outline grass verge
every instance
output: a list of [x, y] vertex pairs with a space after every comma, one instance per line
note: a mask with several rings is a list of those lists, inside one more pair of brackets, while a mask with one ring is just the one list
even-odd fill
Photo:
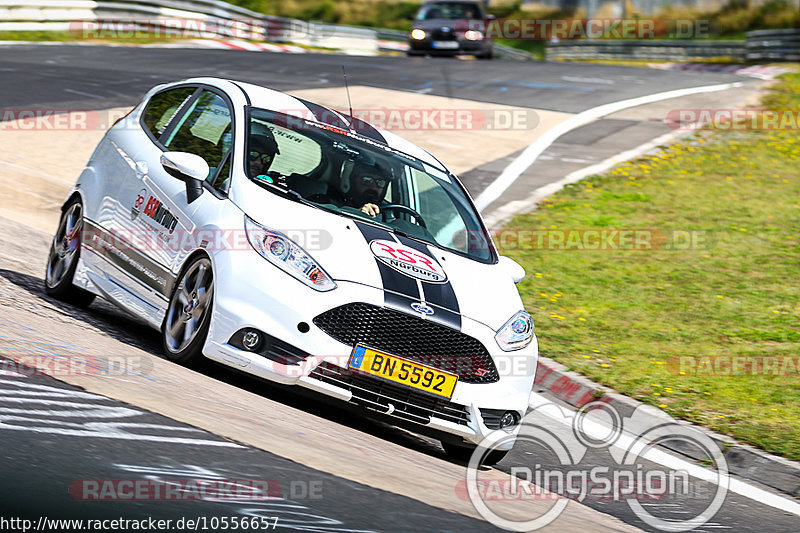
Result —
[[[542, 353], [601, 383], [680, 417], [791, 459], [800, 460], [800, 296], [800, 139], [796, 122], [792, 128], [774, 131], [724, 131], [697, 133], [691, 139], [573, 185], [550, 197], [536, 212], [515, 218], [508, 226], [522, 231], [505, 230], [499, 243], [502, 253], [520, 261], [530, 276], [519, 285], [527, 309], [533, 312]], [[800, 103], [800, 74], [785, 74], [765, 98], [764, 107], [791, 112], [796, 120]], [[638, 230], [630, 247], [620, 250], [619, 232], [592, 251], [596, 241], [591, 231]], [[726, 371], [735, 356], [746, 370]]]

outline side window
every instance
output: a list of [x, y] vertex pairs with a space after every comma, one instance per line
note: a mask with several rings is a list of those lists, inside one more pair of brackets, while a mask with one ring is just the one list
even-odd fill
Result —
[[182, 104], [195, 92], [196, 88], [190, 87], [183, 87], [162, 92], [157, 94], [152, 97], [145, 110], [143, 115], [143, 119], [145, 126], [152, 134], [157, 139], [158, 139]]
[[230, 148], [232, 143], [231, 111], [223, 99], [218, 95], [209, 91], [204, 91], [181, 117], [167, 139], [162, 142], [171, 151], [189, 152], [204, 157], [210, 168], [209, 179], [216, 174], [217, 169]]
[[322, 159], [322, 151], [320, 145], [312, 139], [287, 128], [282, 127], [272, 123], [253, 118], [250, 125], [250, 136], [265, 135], [274, 139], [278, 146], [279, 153], [271, 163], [269, 170], [287, 176], [294, 174], [308, 175], [318, 167]]

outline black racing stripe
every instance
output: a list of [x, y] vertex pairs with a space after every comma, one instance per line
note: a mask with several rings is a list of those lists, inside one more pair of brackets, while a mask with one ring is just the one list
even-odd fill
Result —
[[356, 118], [352, 118], [352, 122], [351, 129], [364, 136], [380, 142], [384, 144], [388, 144], [386, 140], [378, 130], [368, 123]]
[[462, 323], [460, 314], [454, 312], [435, 305], [428, 301], [426, 292], [426, 302], [435, 310], [434, 314], [427, 316], [427, 319], [456, 330], [460, 330]]
[[[459, 315], [459, 325], [460, 323], [460, 310], [457, 298], [454, 290], [449, 280], [444, 283], [432, 283], [423, 281], [422, 284], [426, 302], [435, 305]], [[422, 253], [429, 256], [433, 256], [427, 246], [417, 241], [398, 235], [397, 236], [401, 243]]]
[[305, 105], [315, 118], [319, 122], [343, 129], [349, 129], [349, 125], [342, 120], [338, 113], [337, 113], [332, 110], [309, 101], [298, 98], [301, 103]]
[[[420, 315], [412, 310], [411, 304], [418, 303], [422, 300], [416, 279], [405, 275], [389, 267], [376, 258], [382, 278], [384, 289], [384, 306], [428, 320], [456, 330], [461, 330], [461, 318], [455, 294], [450, 283], [432, 283], [422, 282], [425, 295], [424, 301], [434, 309], [434, 315]], [[422, 245], [413, 241], [394, 235], [386, 230], [356, 221], [354, 222], [368, 243], [378, 239], [392, 241], [397, 237], [406, 245], [426, 254], [431, 255], [429, 251]], [[447, 302], [451, 305], [443, 305], [439, 302]]]
[[327, 108], [306, 100], [298, 98], [299, 101], [304, 104], [319, 122], [340, 128], [346, 130], [353, 131], [358, 134], [376, 141], [386, 144], [386, 139], [382, 136], [378, 130], [368, 123], [353, 117], [349, 117], [350, 123], [343, 121], [339, 113]]
[[461, 319], [460, 315], [440, 307], [433, 305], [428, 306], [435, 310], [433, 315], [424, 315], [413, 311], [412, 303], [420, 303], [420, 299], [398, 294], [390, 291], [384, 290], [384, 306], [422, 319], [431, 321], [452, 329], [460, 330], [461, 326]]
[[241, 90], [246, 100], [247, 106], [251, 106], [251, 100], [248, 93], [236, 82], [232, 82], [235, 86]]
[[419, 298], [413, 298], [409, 296], [398, 294], [391, 291], [384, 291], [384, 303], [385, 307], [394, 309], [401, 312], [409, 314], [409, 311], [412, 310], [411, 304], [420, 302]]
[[[389, 291], [412, 298], [418, 302], [420, 299], [419, 289], [416, 280], [393, 269], [376, 258], [375, 259], [381, 275], [383, 287], [385, 292]], [[371, 242], [378, 239], [383, 240], [393, 241], [392, 234], [385, 230], [353, 220], [356, 226], [364, 237], [367, 243]]]

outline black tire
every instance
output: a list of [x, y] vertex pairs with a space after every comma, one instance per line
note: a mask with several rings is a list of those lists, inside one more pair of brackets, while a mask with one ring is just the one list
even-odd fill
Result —
[[[477, 446], [456, 445], [442, 440], [441, 443], [447, 456], [454, 460], [465, 463], [469, 463], [471, 457]], [[498, 463], [507, 456], [510, 450], [493, 450], [482, 457], [481, 465], [492, 466]]]
[[208, 334], [213, 305], [213, 273], [210, 259], [203, 255], [194, 258], [185, 266], [173, 291], [164, 320], [162, 328], [162, 341], [164, 353], [168, 359], [183, 364], [195, 363], [203, 357], [202, 350]]
[[49, 251], [44, 281], [45, 291], [48, 295], [80, 307], [88, 307], [95, 298], [94, 294], [73, 285], [73, 280], [80, 255], [83, 224], [83, 208], [80, 198], [76, 198], [67, 204], [63, 211]]

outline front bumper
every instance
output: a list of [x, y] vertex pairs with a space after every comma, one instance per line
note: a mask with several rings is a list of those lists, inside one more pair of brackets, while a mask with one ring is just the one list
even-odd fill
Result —
[[488, 50], [489, 46], [486, 41], [480, 41], [461, 39], [453, 41], [443, 41], [457, 43], [457, 48], [437, 48], [434, 44], [435, 40], [427, 38], [422, 40], [409, 39], [409, 52], [421, 54], [449, 56], [471, 54], [485, 54]]
[[[203, 352], [209, 358], [237, 369], [271, 381], [299, 386], [432, 430], [442, 432], [475, 444], [492, 435], [514, 433], [519, 426], [509, 430], [491, 430], [493, 411], [516, 411], [521, 419], [527, 408], [535, 374], [538, 352], [536, 337], [527, 348], [513, 352], [503, 352], [496, 344], [493, 331], [483, 324], [462, 316], [461, 332], [478, 340], [488, 349], [501, 379], [492, 383], [469, 383], [459, 380], [450, 400], [346, 369], [353, 347], [338, 341], [315, 325], [313, 319], [328, 310], [354, 302], [362, 302], [377, 306], [384, 306], [384, 290], [352, 282], [337, 280], [338, 288], [321, 294], [295, 280], [271, 265], [257, 254], [239, 251], [234, 254], [218, 254], [215, 258], [215, 297], [210, 331]], [[256, 329], [278, 340], [283, 353], [295, 348], [296, 358], [272, 358], [235, 346], [232, 340], [245, 328]], [[246, 280], [261, 280], [257, 284]]]

